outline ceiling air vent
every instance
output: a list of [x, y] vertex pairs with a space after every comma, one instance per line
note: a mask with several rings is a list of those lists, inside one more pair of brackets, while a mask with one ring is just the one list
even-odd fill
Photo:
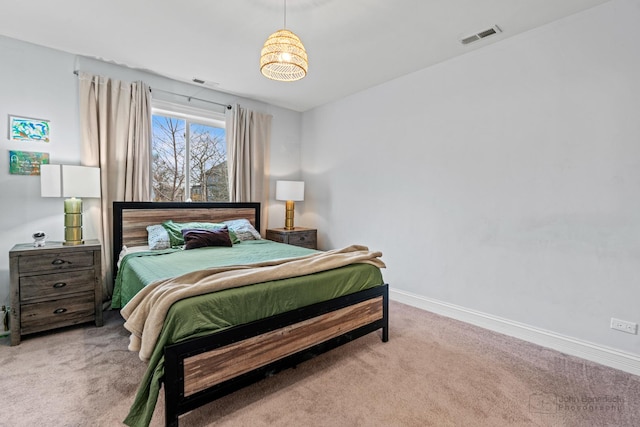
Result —
[[496, 25], [495, 25], [490, 28], [469, 36], [465, 37], [460, 40], [463, 45], [467, 45], [474, 42], [478, 41], [482, 39], [501, 32], [503, 31]]

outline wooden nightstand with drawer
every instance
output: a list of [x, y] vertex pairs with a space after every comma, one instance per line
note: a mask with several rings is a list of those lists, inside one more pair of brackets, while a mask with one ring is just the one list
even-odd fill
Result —
[[103, 326], [102, 305], [101, 253], [100, 243], [96, 240], [88, 240], [84, 245], [65, 246], [60, 242], [47, 242], [44, 247], [37, 248], [30, 244], [17, 244], [9, 251], [10, 265], [11, 309], [10, 317], [11, 325], [11, 345], [20, 344], [21, 336], [67, 326], [93, 321], [98, 326]]
[[287, 230], [283, 228], [267, 229], [266, 234], [266, 238], [269, 240], [312, 249], [317, 249], [317, 230], [315, 229], [300, 227], [296, 227], [292, 230]]

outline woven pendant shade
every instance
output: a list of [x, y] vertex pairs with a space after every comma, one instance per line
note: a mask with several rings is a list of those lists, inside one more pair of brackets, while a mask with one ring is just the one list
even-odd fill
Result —
[[260, 69], [263, 75], [270, 79], [280, 81], [295, 81], [301, 79], [306, 76], [308, 68], [308, 61], [305, 49], [301, 41], [295, 34], [288, 30], [283, 29], [275, 32], [268, 37], [261, 51], [260, 65]]

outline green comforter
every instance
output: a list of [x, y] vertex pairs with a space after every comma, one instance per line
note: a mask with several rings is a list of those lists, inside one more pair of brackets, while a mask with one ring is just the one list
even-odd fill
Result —
[[117, 309], [121, 308], [146, 285], [154, 281], [178, 276], [193, 271], [213, 267], [243, 264], [251, 264], [269, 260], [298, 257], [307, 255], [316, 251], [310, 249], [278, 243], [267, 240], [250, 240], [235, 244], [232, 248], [220, 247], [201, 248], [197, 250], [168, 249], [133, 253], [124, 257], [119, 268], [115, 283], [112, 300], [112, 308]]
[[[226, 290], [181, 300], [173, 305], [168, 313], [156, 347], [150, 359], [147, 369], [125, 423], [131, 426], [147, 426], [151, 419], [160, 389], [161, 380], [164, 374], [163, 346], [190, 338], [205, 335], [235, 325], [247, 323], [298, 308], [383, 284], [382, 276], [379, 268], [366, 264], [357, 264], [305, 276], [268, 282]], [[315, 251], [308, 249], [262, 240], [241, 242], [232, 248], [204, 248], [187, 251], [173, 250], [163, 255], [140, 253], [129, 255], [122, 260], [118, 279], [120, 283], [119, 298], [123, 301], [128, 301], [136, 290], [122, 288], [123, 283], [134, 282], [136, 286], [143, 286], [161, 278], [171, 277], [205, 267], [253, 263], [273, 259], [289, 258], [306, 255]]]

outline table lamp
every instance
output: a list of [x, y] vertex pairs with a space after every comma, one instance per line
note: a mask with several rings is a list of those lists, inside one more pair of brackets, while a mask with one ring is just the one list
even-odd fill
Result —
[[100, 178], [100, 169], [93, 167], [66, 165], [56, 165], [44, 164], [40, 166], [41, 192], [41, 197], [68, 197], [64, 202], [65, 222], [65, 238], [64, 245], [79, 245], [84, 244], [82, 232], [82, 197], [89, 198], [97, 198], [101, 197]]
[[285, 230], [294, 230], [294, 201], [304, 201], [304, 181], [276, 181], [276, 200], [282, 201], [286, 201], [285, 226]]

